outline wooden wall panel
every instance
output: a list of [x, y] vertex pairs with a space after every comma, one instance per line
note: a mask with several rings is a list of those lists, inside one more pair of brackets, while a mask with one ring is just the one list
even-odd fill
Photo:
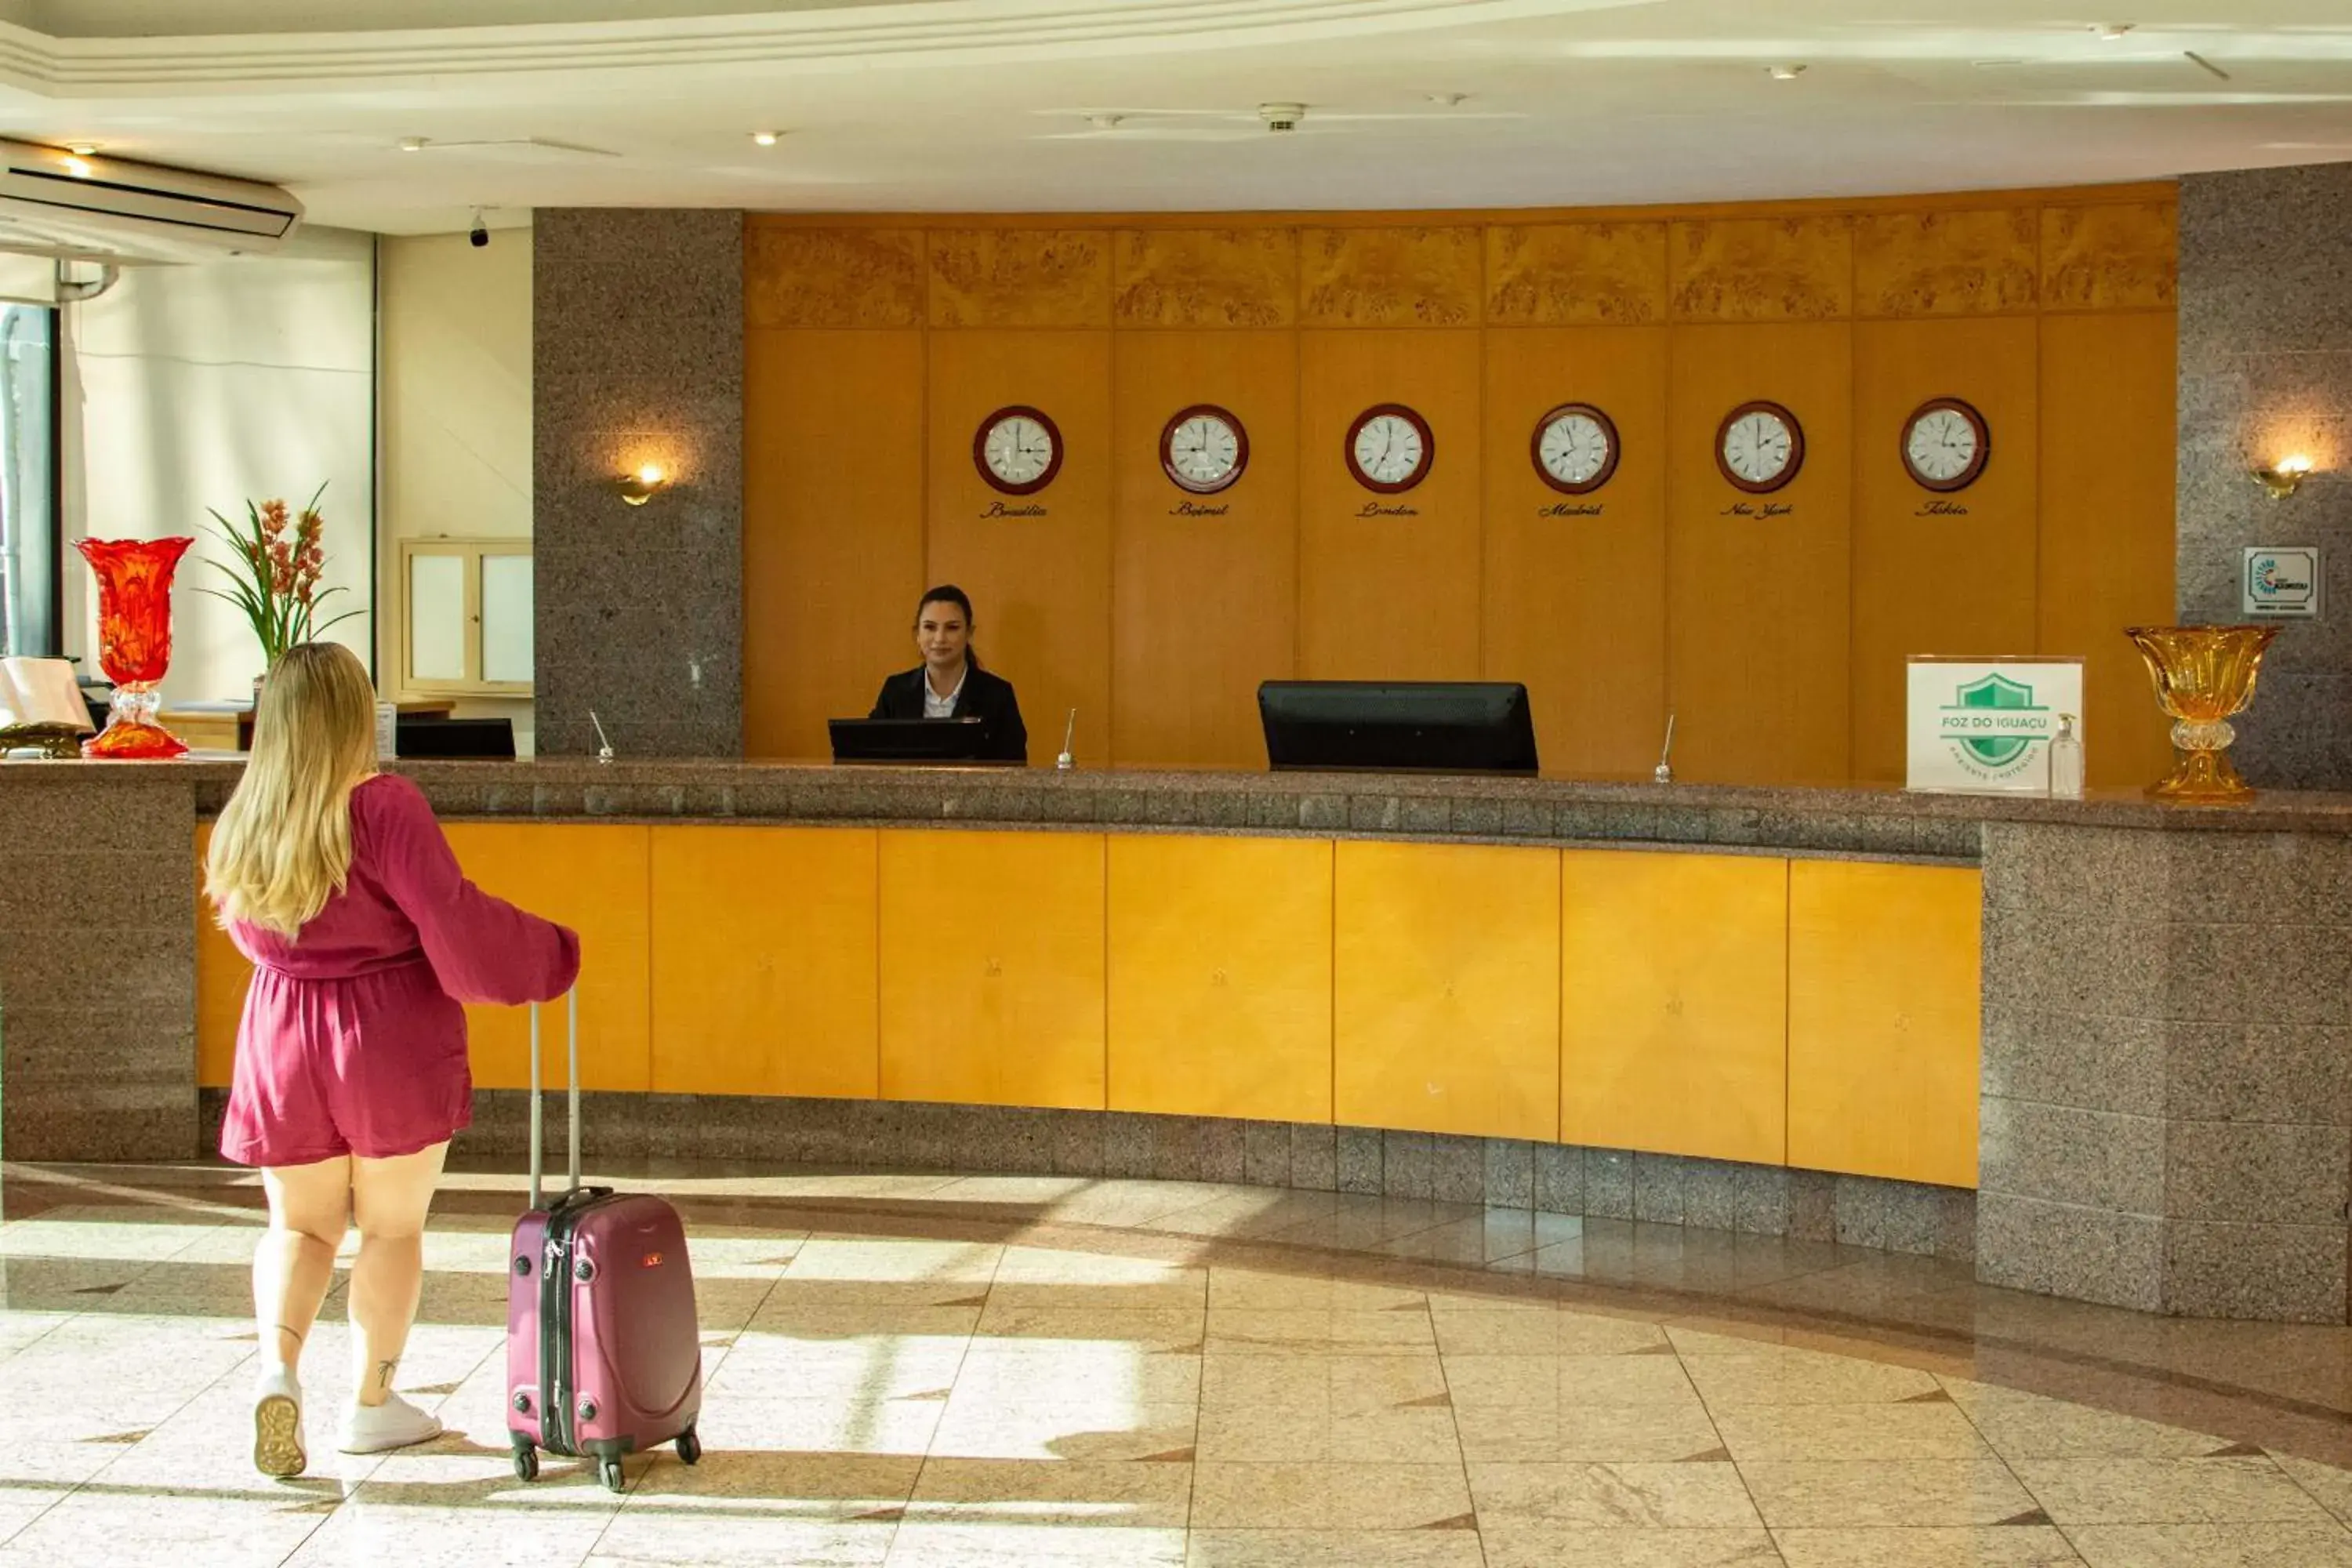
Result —
[[1528, 848], [1347, 841], [1337, 845], [1335, 870], [1333, 1029], [1335, 1119], [1342, 1124], [1549, 1141], [1559, 1136], [1560, 911], [1559, 855]]
[[2098, 309], [2170, 309], [2176, 300], [2178, 211], [2175, 203], [2089, 205], [2044, 208], [2042, 214], [2042, 302], [2046, 309], [2066, 310]]
[[747, 325], [753, 330], [789, 328], [880, 328], [920, 326], [925, 318], [924, 234], [919, 229], [782, 227], [754, 223], [745, 228], [745, 307]]
[[1100, 230], [992, 228], [934, 230], [928, 237], [929, 321], [935, 327], [1025, 328], [1108, 327], [1110, 320], [1112, 236]]
[[[1667, 330], [1660, 327], [1538, 329], [1490, 334], [1486, 357], [1484, 677], [1528, 683], [1541, 761], [1548, 771], [1576, 775], [1645, 775], [1657, 756], [1665, 712], [1666, 580], [1658, 568], [1665, 554]], [[1529, 450], [1541, 414], [1570, 400], [1591, 403], [1607, 412], [1619, 433], [1619, 466], [1607, 486], [1585, 496], [1565, 496], [1542, 481]]]
[[1980, 879], [1975, 868], [1797, 859], [1790, 876], [1788, 1161], [1793, 1166], [1971, 1188], [1979, 1180]]
[[1865, 214], [1854, 221], [1855, 312], [1862, 317], [1932, 317], [2032, 310], [2039, 294], [2039, 215], [2032, 208]]
[[924, 359], [919, 331], [750, 331], [745, 353], [745, 423], [774, 437], [745, 443], [743, 659], [745, 752], [752, 757], [829, 757], [826, 719], [866, 715], [886, 674], [920, 661], [910, 636], [917, 597], [924, 589]]
[[1671, 308], [1677, 320], [1717, 321], [1818, 321], [1847, 315], [1852, 310], [1853, 261], [1850, 220], [1841, 214], [1819, 216], [1749, 217], [1721, 216], [1680, 221], [1670, 225], [1668, 254]]
[[1333, 844], [1320, 839], [1251, 839], [1160, 835], [1112, 837], [1108, 841], [1108, 1106], [1112, 1110], [1315, 1122], [1332, 1120]]
[[1114, 325], [1133, 328], [1278, 328], [1296, 324], [1298, 289], [1298, 236], [1287, 228], [1185, 230], [1154, 229], [1123, 231], [1118, 236], [1114, 258]]
[[[1300, 342], [1300, 585], [1298, 674], [1307, 679], [1469, 679], [1480, 668], [1480, 334], [1474, 331], [1412, 332], [1305, 331]], [[1364, 409], [1381, 403], [1405, 403], [1431, 426], [1434, 453], [1423, 483], [1401, 495], [1378, 495], [1360, 487], [1345, 463], [1348, 428]]]
[[[588, 1089], [646, 1091], [651, 1081], [649, 973], [643, 957], [649, 945], [649, 828], [644, 826], [576, 823], [453, 822], [444, 825], [448, 843], [468, 876], [484, 889], [579, 932], [583, 962], [579, 983], [582, 1085]], [[474, 1083], [480, 1089], [513, 1089], [528, 1087], [529, 1012], [523, 1007], [470, 1006], [467, 1009]], [[565, 1021], [561, 1005], [546, 1009], [542, 1037], [548, 1082], [562, 1083]]]
[[1666, 313], [1666, 226], [1661, 222], [1495, 226], [1486, 230], [1486, 319], [1489, 325], [1636, 324], [1664, 321]]
[[890, 1100], [1097, 1109], [1105, 1106], [1106, 921], [1104, 837], [1092, 834], [887, 830], [879, 844], [879, 995], [881, 1095]]
[[657, 1093], [873, 1098], [878, 1093], [877, 833], [869, 829], [697, 825], [650, 828], [651, 1089]]
[[[1079, 710], [1081, 759], [1102, 759], [1110, 731], [1111, 392], [1110, 334], [1098, 331], [964, 331], [930, 333], [929, 340], [929, 580], [961, 585], [974, 599], [975, 645], [988, 667], [1014, 683], [1031, 735], [1032, 764], [1053, 765], [1068, 708]], [[1055, 419], [1066, 449], [1060, 472], [1048, 489], [1028, 497], [1005, 496], [982, 479], [972, 456], [973, 440], [987, 416], [1011, 404], [1034, 405]], [[912, 667], [914, 658], [903, 656], [889, 668]]]
[[[1845, 323], [1675, 327], [1671, 374], [1668, 538], [1669, 704], [1677, 716], [1675, 765], [1678, 775], [1696, 782], [1819, 784], [1845, 780], [1849, 763], [1849, 603], [1852, 448], [1851, 327]], [[1722, 479], [1714, 458], [1718, 426], [1730, 409], [1760, 397], [1787, 406], [1801, 426], [1807, 452], [1796, 479], [1770, 495], [1749, 496]]]
[[2176, 325], [2170, 312], [2050, 316], [2041, 320], [2040, 650], [2085, 656], [2084, 743], [2087, 779], [2094, 785], [2142, 785], [2164, 777], [2171, 766], [2168, 721], [2158, 711], [2142, 659], [2122, 634], [2127, 625], [2170, 624], [2174, 619]]
[[1776, 1164], [1786, 1152], [1788, 861], [1776, 858], [1618, 851], [1566, 851], [1562, 858], [1561, 1139], [1564, 1142]]
[[1461, 327], [1477, 324], [1482, 293], [1483, 237], [1475, 226], [1439, 227], [1401, 225], [1303, 230], [1300, 235], [1301, 324], [1309, 327]]
[[[2039, 447], [2036, 322], [2029, 316], [1993, 320], [1862, 322], [1855, 327], [1854, 392], [1855, 428], [1870, 432], [1855, 449], [1853, 612], [1853, 777], [1900, 784], [1906, 772], [1906, 661], [1911, 654], [2004, 655], [2033, 652], [2037, 642], [2035, 553]], [[1913, 481], [1901, 458], [1901, 432], [1911, 410], [1937, 395], [1963, 397], [1984, 416], [1991, 435], [1988, 462], [1978, 480], [1962, 491], [1938, 495]]]
[[253, 967], [215, 921], [214, 906], [203, 894], [205, 862], [213, 824], [200, 821], [195, 828], [195, 1016], [197, 1082], [201, 1088], [226, 1088], [232, 1083], [237, 1032]]
[[[1263, 679], [1288, 678], [1295, 666], [1298, 593], [1297, 336], [1287, 331], [1197, 331], [1118, 333], [1112, 405], [1116, 516], [1111, 576], [1115, 601], [1110, 713], [1095, 721], [1111, 723], [1111, 755], [1121, 763], [1210, 764], [1247, 769], [1265, 761], [1255, 691]], [[1241, 421], [1250, 444], [1249, 462], [1236, 484], [1213, 496], [1192, 496], [1167, 479], [1160, 461], [1160, 436], [1168, 419], [1183, 407], [1202, 401], [1224, 406]]]

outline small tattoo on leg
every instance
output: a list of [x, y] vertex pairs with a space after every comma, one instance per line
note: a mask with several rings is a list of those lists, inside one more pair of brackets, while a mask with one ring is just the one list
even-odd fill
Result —
[[396, 1359], [388, 1359], [378, 1363], [378, 1382], [380, 1389], [389, 1394], [397, 1363]]

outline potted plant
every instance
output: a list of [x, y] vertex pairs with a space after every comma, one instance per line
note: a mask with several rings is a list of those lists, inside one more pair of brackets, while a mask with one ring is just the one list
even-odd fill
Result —
[[318, 621], [320, 607], [341, 587], [319, 587], [323, 568], [322, 518], [317, 504], [326, 487], [322, 484], [306, 507], [291, 517], [285, 500], [247, 501], [247, 521], [241, 527], [210, 508], [216, 531], [233, 549], [233, 561], [214, 563], [232, 580], [230, 590], [202, 590], [238, 605], [262, 647], [266, 668], [255, 680], [256, 698], [267, 671], [288, 648], [313, 640], [333, 626], [360, 613], [357, 609]]

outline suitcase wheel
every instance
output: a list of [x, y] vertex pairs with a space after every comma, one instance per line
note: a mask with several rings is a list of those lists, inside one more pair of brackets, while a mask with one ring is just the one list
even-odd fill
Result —
[[610, 1491], [620, 1494], [625, 1489], [625, 1479], [622, 1463], [618, 1456], [605, 1456], [599, 1460], [599, 1475], [603, 1484]]
[[679, 1433], [675, 1441], [675, 1451], [681, 1463], [689, 1466], [696, 1464], [701, 1456], [701, 1449], [698, 1436], [694, 1427], [690, 1426]]
[[526, 1482], [534, 1481], [539, 1475], [540, 1466], [537, 1449], [530, 1444], [518, 1442], [512, 1449], [512, 1468], [518, 1479]]

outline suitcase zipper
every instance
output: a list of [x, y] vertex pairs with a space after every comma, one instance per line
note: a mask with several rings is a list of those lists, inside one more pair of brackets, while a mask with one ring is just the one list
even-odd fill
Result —
[[549, 1214], [541, 1283], [541, 1447], [560, 1454], [574, 1454], [571, 1404], [572, 1334], [571, 1246], [573, 1228], [572, 1215], [559, 1202]]

